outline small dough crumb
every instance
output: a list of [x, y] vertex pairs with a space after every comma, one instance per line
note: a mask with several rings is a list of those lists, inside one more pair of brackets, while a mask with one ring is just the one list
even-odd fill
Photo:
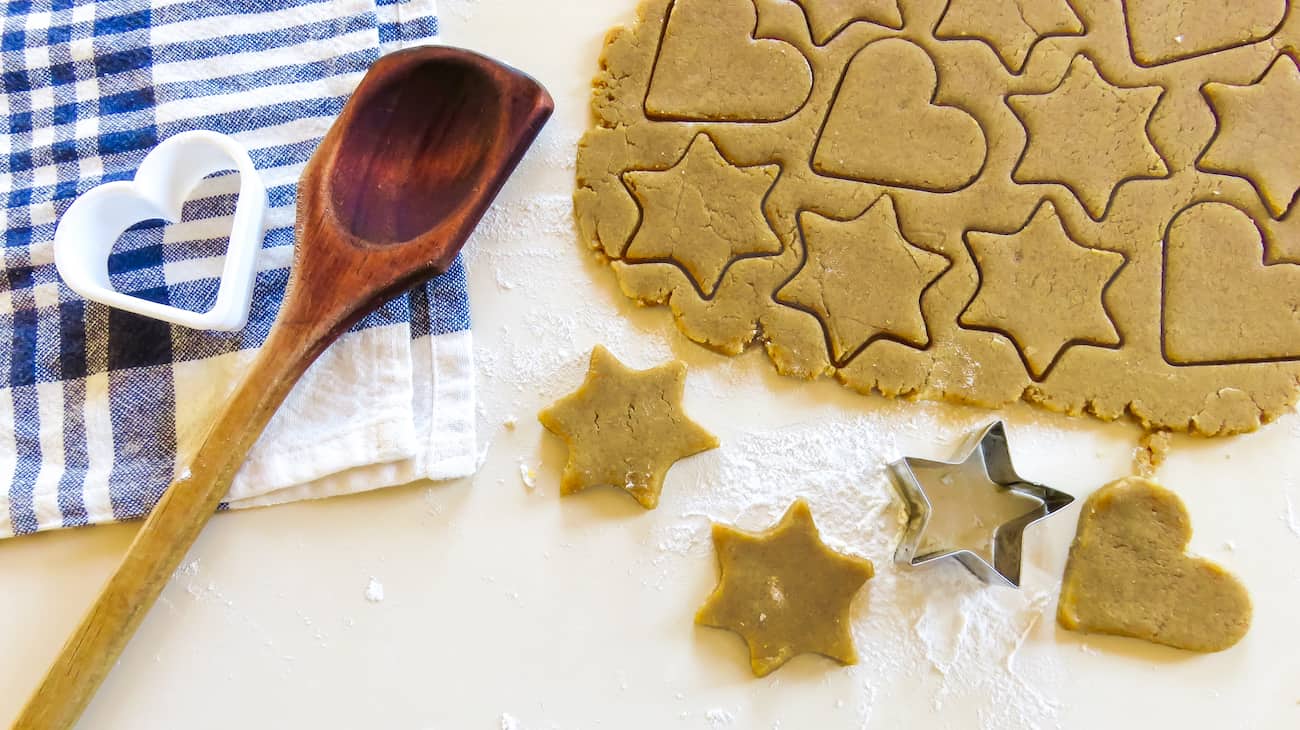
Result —
[[1130, 476], [1107, 485], [1092, 495], [1084, 505], [1064, 576], [1057, 620], [1066, 629], [1131, 637], [1191, 651], [1214, 652], [1230, 648], [1244, 636], [1251, 624], [1252, 604], [1243, 584], [1219, 565], [1184, 553], [1192, 534], [1190, 518], [1181, 500], [1172, 492], [1149, 480]]
[[1167, 458], [1171, 446], [1172, 436], [1171, 432], [1163, 430], [1144, 433], [1140, 440], [1134, 456], [1134, 469], [1137, 475], [1146, 478], [1153, 477], [1155, 473]]

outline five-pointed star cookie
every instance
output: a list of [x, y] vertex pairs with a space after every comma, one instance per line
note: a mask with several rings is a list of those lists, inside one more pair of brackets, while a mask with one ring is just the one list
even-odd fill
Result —
[[1284, 54], [1277, 57], [1266, 73], [1254, 84], [1242, 86], [1210, 82], [1203, 87], [1203, 93], [1213, 108], [1219, 123], [1217, 134], [1198, 162], [1200, 169], [1244, 177], [1254, 185], [1274, 218], [1281, 218], [1292, 205], [1300, 188], [1300, 69], [1292, 56]]
[[969, 39], [983, 41], [993, 49], [1006, 68], [1014, 73], [1019, 73], [1036, 43], [1046, 37], [1081, 35], [1084, 31], [1082, 24], [1066, 0], [951, 0], [934, 32], [938, 39]]
[[805, 12], [814, 42], [820, 45], [824, 45], [840, 32], [855, 21], [864, 21], [884, 26], [893, 29], [901, 29], [903, 22], [897, 0], [798, 0]]
[[777, 291], [777, 299], [812, 312], [823, 322], [834, 361], [844, 363], [875, 338], [886, 337], [921, 349], [930, 342], [920, 304], [922, 295], [950, 265], [946, 257], [915, 246], [902, 235], [891, 196], [883, 195], [856, 219], [841, 221], [805, 211], [797, 218], [807, 254], [804, 264], [785, 286]]
[[1083, 344], [1106, 347], [1118, 345], [1121, 339], [1104, 306], [1103, 294], [1126, 260], [1121, 253], [1085, 247], [1070, 238], [1050, 201], [1042, 203], [1021, 230], [1006, 234], [969, 230], [965, 239], [978, 269], [980, 281], [978, 291], [958, 320], [967, 328], [989, 330], [1008, 336], [1016, 345], [1031, 375], [1037, 380], [1045, 376], [1068, 347]]
[[683, 268], [706, 298], [713, 295], [727, 267], [738, 258], [779, 253], [782, 245], [764, 215], [763, 205], [780, 172], [780, 166], [773, 164], [738, 168], [724, 157], [707, 134], [700, 134], [694, 139], [682, 159], [670, 169], [659, 171], [628, 171], [622, 178], [641, 206], [643, 219], [625, 252], [626, 260], [634, 262], [672, 260]]
[[720, 582], [696, 615], [697, 624], [734, 631], [745, 640], [750, 650], [752, 672], [761, 677], [772, 672], [800, 653], [818, 653], [847, 665], [857, 662], [850, 624], [850, 603], [863, 584], [874, 575], [873, 563], [866, 559], [838, 554], [822, 543], [806, 501], [796, 500], [776, 526], [758, 534], [749, 533], [719, 524], [713, 525], [713, 539], [720, 569]]
[[1146, 125], [1163, 92], [1159, 86], [1127, 88], [1112, 85], [1101, 75], [1088, 57], [1080, 55], [1075, 57], [1061, 83], [1054, 89], [1045, 93], [1007, 96], [1007, 102], [1026, 130], [1027, 146], [1013, 173], [1013, 179], [1020, 183], [1061, 183], [1071, 190], [1094, 219], [1102, 219], [1116, 189], [1125, 181], [1137, 178], [1159, 178], [1167, 176], [1169, 168], [1147, 135]]
[[561, 479], [561, 494], [570, 495], [594, 486], [608, 485], [624, 489], [646, 509], [656, 508], [667, 470], [679, 459], [719, 446], [717, 439], [687, 417], [681, 407], [686, 366], [677, 361], [641, 372], [627, 368], [603, 347], [597, 345], [592, 352], [589, 370], [582, 386], [540, 413], [538, 418], [547, 429], [565, 439], [570, 454]]

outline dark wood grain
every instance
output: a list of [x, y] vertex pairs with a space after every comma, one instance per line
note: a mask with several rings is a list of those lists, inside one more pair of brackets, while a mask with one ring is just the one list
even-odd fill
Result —
[[373, 65], [307, 165], [300, 183], [295, 253], [291, 278], [277, 322], [253, 364], [204, 437], [200, 447], [144, 523], [123, 560], [57, 658], [13, 727], [23, 730], [43, 730], [73, 726], [226, 492], [253, 444], [303, 372], [341, 333], [393, 296], [446, 270], [553, 110], [553, 100], [537, 82], [518, 71], [469, 51], [447, 47], [424, 47], [391, 54]]

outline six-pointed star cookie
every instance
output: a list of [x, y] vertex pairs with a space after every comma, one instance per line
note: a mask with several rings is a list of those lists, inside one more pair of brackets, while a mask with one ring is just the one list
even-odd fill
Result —
[[720, 582], [696, 615], [697, 624], [734, 631], [745, 640], [750, 650], [752, 672], [759, 677], [768, 675], [798, 654], [817, 653], [848, 665], [857, 661], [850, 625], [850, 603], [863, 584], [874, 575], [871, 561], [834, 552], [822, 542], [806, 502], [797, 499], [777, 525], [759, 534], [747, 533], [716, 523], [712, 533], [720, 570]]
[[798, 0], [805, 12], [814, 42], [820, 45], [824, 45], [853, 22], [864, 21], [884, 26], [893, 29], [900, 29], [903, 23], [897, 0]]
[[1243, 177], [1252, 181], [1274, 218], [1281, 218], [1292, 204], [1300, 188], [1300, 69], [1292, 56], [1284, 54], [1278, 57], [1258, 83], [1242, 86], [1208, 82], [1202, 89], [1219, 121], [1219, 131], [1197, 164], [1201, 169]]
[[892, 198], [884, 194], [855, 220], [837, 220], [806, 211], [797, 218], [806, 250], [806, 263], [776, 295], [778, 300], [813, 312], [824, 325], [833, 359], [843, 364], [874, 338], [885, 337], [922, 349], [930, 342], [920, 304], [923, 293], [950, 265], [945, 257], [913, 245], [901, 234]]
[[1013, 179], [1020, 183], [1060, 183], [1071, 189], [1094, 219], [1102, 219], [1117, 187], [1125, 181], [1140, 178], [1160, 178], [1169, 174], [1167, 165], [1147, 135], [1146, 125], [1164, 90], [1157, 86], [1128, 88], [1111, 85], [1098, 71], [1089, 57], [1080, 55], [1075, 57], [1061, 83], [1054, 89], [1045, 93], [1007, 96], [1007, 102], [1026, 130], [1027, 146], [1013, 173]]
[[610, 485], [625, 490], [647, 510], [657, 506], [666, 471], [679, 459], [719, 446], [717, 439], [687, 417], [681, 407], [686, 366], [677, 361], [644, 371], [630, 370], [600, 345], [592, 351], [589, 371], [582, 386], [540, 413], [538, 418], [545, 427], [565, 440], [569, 448], [569, 457], [561, 479], [561, 493], [568, 496], [594, 486]]
[[625, 259], [632, 262], [672, 260], [681, 265], [706, 298], [713, 295], [728, 265], [738, 258], [780, 253], [781, 243], [764, 216], [763, 205], [781, 170], [776, 164], [736, 167], [724, 157], [707, 134], [699, 134], [693, 141], [680, 161], [670, 169], [659, 171], [629, 171], [622, 177], [642, 208], [642, 221], [625, 252]]
[[1014, 73], [1019, 73], [1037, 41], [1048, 37], [1081, 35], [1085, 29], [1066, 0], [951, 0], [934, 32], [938, 39], [966, 39], [983, 41], [993, 49], [1006, 68]]
[[1075, 242], [1065, 230], [1051, 202], [1043, 202], [1022, 229], [1008, 234], [979, 231], [967, 231], [966, 241], [979, 272], [979, 290], [958, 320], [966, 328], [989, 330], [1008, 336], [1016, 345], [1031, 375], [1037, 380], [1045, 376], [1068, 347], [1078, 344], [1111, 347], [1120, 344], [1119, 335], [1105, 308], [1102, 294], [1126, 261], [1121, 253], [1085, 247]]

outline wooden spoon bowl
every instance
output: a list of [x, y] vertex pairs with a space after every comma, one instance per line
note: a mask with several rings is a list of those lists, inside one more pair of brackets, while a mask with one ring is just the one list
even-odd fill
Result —
[[307, 165], [300, 182], [293, 270], [278, 318], [260, 352], [180, 474], [150, 514], [114, 574], [66, 644], [13, 727], [23, 730], [69, 728], [74, 724], [227, 491], [245, 457], [301, 374], [338, 336], [393, 296], [446, 270], [553, 110], [553, 100], [537, 82], [516, 70], [469, 51], [447, 47], [424, 47], [391, 54], [374, 63]]

